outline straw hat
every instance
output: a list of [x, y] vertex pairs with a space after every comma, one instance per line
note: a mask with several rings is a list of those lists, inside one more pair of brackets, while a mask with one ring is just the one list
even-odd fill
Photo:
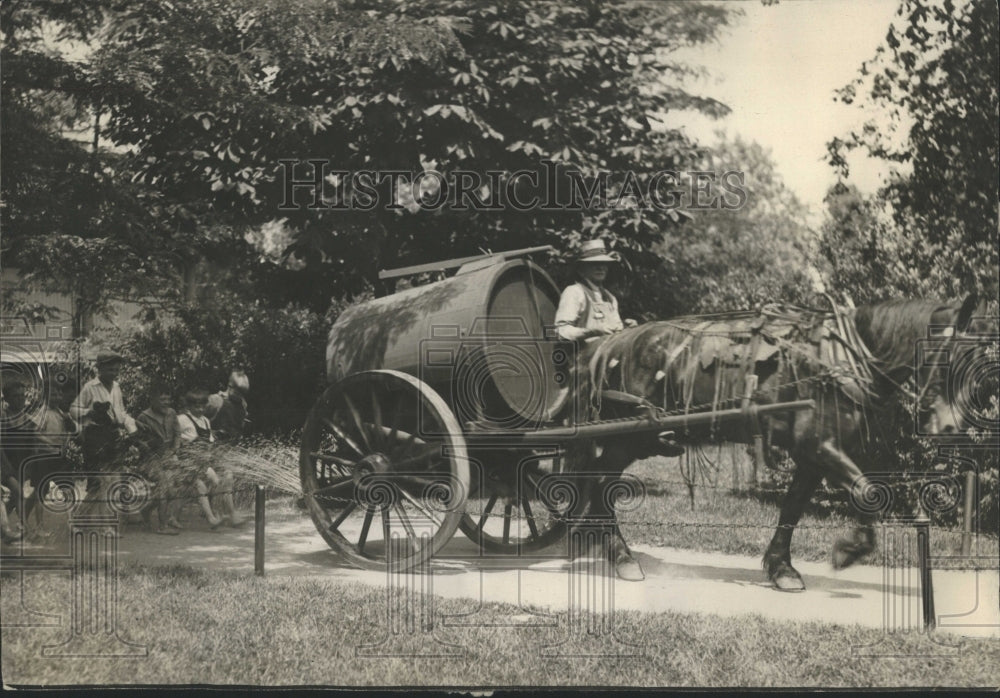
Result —
[[577, 263], [589, 262], [618, 263], [618, 260], [608, 252], [605, 241], [602, 239], [584, 241], [576, 260]]

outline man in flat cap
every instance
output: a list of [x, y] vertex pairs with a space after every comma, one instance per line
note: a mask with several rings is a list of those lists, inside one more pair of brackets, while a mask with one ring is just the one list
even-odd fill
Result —
[[115, 455], [118, 429], [124, 428], [130, 436], [137, 431], [136, 421], [126, 412], [120, 386], [117, 380], [124, 358], [118, 353], [111, 351], [103, 351], [98, 354], [96, 362], [98, 377], [86, 383], [70, 407], [70, 416], [78, 422], [82, 430], [84, 456], [88, 469], [99, 469], [108, 465]]

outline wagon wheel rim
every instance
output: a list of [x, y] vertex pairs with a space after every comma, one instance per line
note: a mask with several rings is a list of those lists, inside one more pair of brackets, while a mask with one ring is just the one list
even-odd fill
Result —
[[376, 371], [352, 375], [326, 391], [314, 407], [304, 431], [299, 463], [305, 501], [319, 533], [332, 548], [353, 564], [367, 568], [410, 568], [429, 559], [447, 543], [457, 528], [468, 489], [468, 466], [464, 439], [452, 413], [436, 393], [416, 378], [393, 371]]
[[565, 536], [567, 514], [562, 500], [549, 496], [546, 484], [551, 482], [551, 475], [562, 471], [562, 459], [556, 454], [538, 454], [509, 465], [511, 469], [516, 468], [518, 475], [516, 484], [498, 490], [486, 484], [480, 485], [480, 492], [468, 503], [460, 527], [463, 533], [486, 552], [520, 554], [546, 548]]

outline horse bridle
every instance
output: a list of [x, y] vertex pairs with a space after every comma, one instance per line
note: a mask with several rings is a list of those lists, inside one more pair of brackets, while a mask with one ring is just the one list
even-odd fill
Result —
[[[940, 366], [940, 362], [935, 362], [932, 366], [932, 370], [916, 398], [916, 405], [918, 409], [928, 388], [933, 382]], [[937, 351], [943, 351], [958, 332], [958, 328], [953, 325], [951, 334], [946, 335]], [[915, 377], [918, 370], [919, 372], [919, 367], [915, 367]]]
[[[940, 365], [939, 361], [933, 364], [931, 372], [918, 393], [911, 390], [904, 384], [897, 381], [885, 370], [879, 365], [879, 360], [869, 362], [870, 367], [881, 376], [897, 390], [914, 402], [915, 406], [918, 410], [928, 389], [935, 379]], [[958, 333], [958, 327], [952, 324], [950, 333], [946, 335], [937, 350], [941, 351], [945, 349]], [[912, 379], [916, 381], [919, 368], [915, 366]], [[874, 358], [869, 348], [865, 347], [868, 354]], [[858, 341], [864, 342], [858, 337]]]

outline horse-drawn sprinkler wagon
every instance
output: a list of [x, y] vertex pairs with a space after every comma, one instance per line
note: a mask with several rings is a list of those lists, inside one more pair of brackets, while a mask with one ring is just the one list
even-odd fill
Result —
[[[551, 249], [545, 246], [383, 273], [383, 277], [460, 267], [452, 277], [359, 304], [342, 313], [330, 331], [327, 353], [328, 388], [313, 407], [303, 432], [299, 472], [307, 505], [319, 533], [345, 560], [362, 567], [408, 569], [434, 556], [459, 529], [486, 551], [516, 553], [549, 545], [565, 534], [567, 510], [560, 475], [578, 468], [565, 446], [585, 440], [601, 440], [628, 434], [663, 432], [812, 408], [811, 399], [669, 415], [638, 399], [630, 416], [611, 420], [589, 419], [579, 408], [575, 347], [554, 338], [553, 324], [560, 293], [549, 275], [526, 256]], [[609, 393], [605, 398], [629, 400], [630, 396]]]

